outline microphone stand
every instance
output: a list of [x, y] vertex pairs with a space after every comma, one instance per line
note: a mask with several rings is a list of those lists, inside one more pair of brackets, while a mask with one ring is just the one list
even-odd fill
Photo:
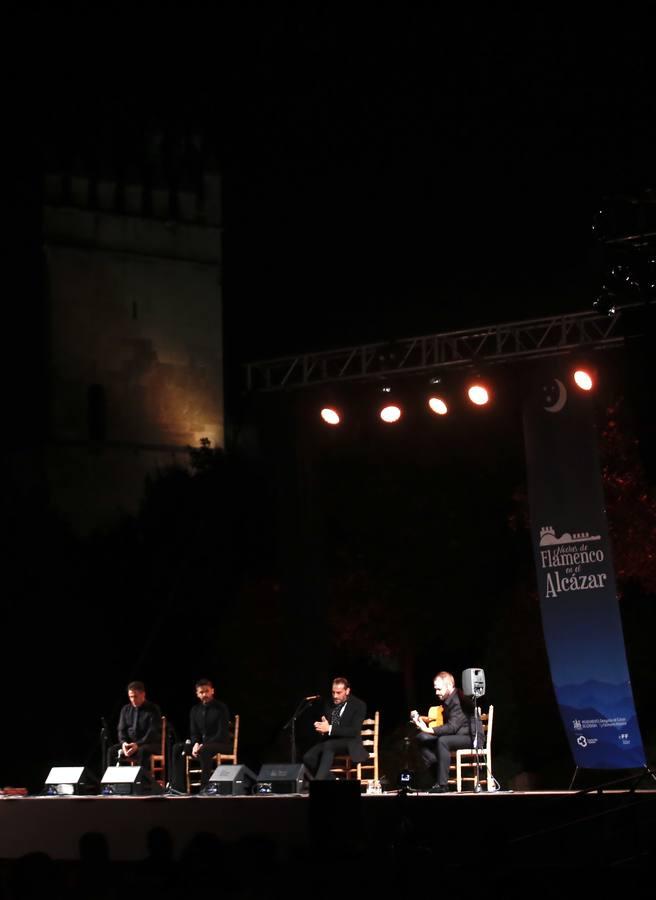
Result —
[[107, 758], [110, 739], [108, 726], [104, 717], [101, 717], [100, 743], [101, 757], [101, 765], [100, 769], [101, 779], [107, 767]]
[[296, 764], [296, 719], [310, 706], [313, 701], [309, 701], [305, 698], [302, 698], [288, 722], [284, 725], [283, 730], [291, 729], [290, 739], [291, 743], [291, 763]]
[[[167, 722], [166, 751], [167, 755], [166, 766], [167, 779], [165, 788], [163, 792], [164, 796], [187, 796], [186, 791], [181, 791], [174, 787], [175, 767], [178, 761], [174, 755], [174, 746], [177, 741], [177, 732], [167, 717]], [[186, 755], [187, 746], [191, 742], [186, 740], [181, 753], [182, 758]]]

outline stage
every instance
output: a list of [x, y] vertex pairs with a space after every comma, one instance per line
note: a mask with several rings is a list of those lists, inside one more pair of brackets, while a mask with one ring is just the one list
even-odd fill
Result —
[[179, 858], [196, 834], [212, 835], [227, 846], [250, 841], [271, 847], [279, 860], [286, 861], [338, 836], [343, 843], [384, 853], [402, 849], [446, 856], [451, 866], [467, 866], [472, 860], [492, 859], [507, 869], [531, 867], [646, 867], [653, 862], [656, 843], [656, 790], [610, 790], [586, 793], [574, 791], [470, 793], [437, 795], [388, 793], [362, 796], [333, 783], [319, 794], [248, 796], [137, 796], [5, 797], [0, 799], [0, 860], [11, 860], [33, 852], [44, 852], [56, 861], [79, 859], [79, 840], [87, 832], [101, 833], [106, 838], [110, 860], [120, 862], [143, 860], [147, 855], [147, 834], [153, 829], [163, 829], [170, 835], [174, 858]]

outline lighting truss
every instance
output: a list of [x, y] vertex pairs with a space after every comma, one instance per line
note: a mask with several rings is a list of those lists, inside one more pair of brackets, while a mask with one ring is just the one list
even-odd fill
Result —
[[409, 374], [452, 368], [463, 368], [484, 362], [489, 365], [565, 354], [577, 349], [589, 351], [621, 346], [625, 337], [621, 316], [628, 306], [623, 306], [610, 316], [588, 311], [397, 340], [279, 358], [248, 363], [246, 367], [247, 390], [261, 392], [281, 391], [339, 382], [372, 380], [404, 373]]

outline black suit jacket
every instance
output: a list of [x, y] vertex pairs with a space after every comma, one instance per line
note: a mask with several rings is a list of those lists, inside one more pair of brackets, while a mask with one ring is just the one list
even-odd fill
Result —
[[229, 712], [227, 706], [221, 701], [213, 699], [206, 705], [199, 703], [192, 707], [190, 714], [190, 737], [193, 743], [223, 743], [229, 741]]
[[146, 700], [137, 710], [129, 703], [123, 706], [121, 710], [118, 727], [119, 742], [134, 742], [141, 746], [148, 744], [155, 744], [161, 742], [161, 711], [157, 705]]
[[474, 714], [474, 706], [472, 700], [465, 697], [459, 690], [455, 690], [443, 703], [443, 720], [444, 724], [433, 728], [433, 733], [438, 737], [445, 735], [469, 735], [472, 739], [477, 729], [479, 737], [479, 746], [484, 746], [484, 734], [481, 722]]
[[[361, 734], [363, 721], [366, 717], [367, 710], [365, 702], [350, 694], [346, 705], [337, 723], [332, 726], [331, 733], [323, 736], [328, 739], [334, 738], [347, 740], [348, 753], [355, 762], [363, 762], [368, 759], [369, 755], [362, 742]], [[327, 704], [324, 711], [325, 716], [330, 724], [333, 705]]]

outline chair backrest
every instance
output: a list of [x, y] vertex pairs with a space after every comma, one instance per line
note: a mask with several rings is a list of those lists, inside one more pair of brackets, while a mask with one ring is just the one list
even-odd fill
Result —
[[152, 754], [150, 760], [150, 767], [151, 777], [163, 786], [166, 778], [166, 749], [167, 721], [165, 716], [161, 716], [161, 741], [160, 752], [157, 754]]
[[380, 715], [379, 711], [376, 711], [373, 718], [368, 718], [363, 721], [361, 733], [363, 745], [369, 751], [370, 755], [376, 754], [378, 750], [379, 737]]
[[491, 742], [494, 710], [494, 706], [490, 705], [488, 712], [482, 712], [481, 707], [477, 707], [478, 716], [482, 724], [483, 730], [485, 737], [485, 749], [487, 750]]
[[219, 764], [230, 761], [231, 763], [236, 765], [238, 762], [238, 748], [239, 740], [240, 716], [237, 714], [229, 724], [229, 733], [232, 737], [233, 741], [232, 752], [228, 753], [223, 753], [217, 754]]
[[362, 742], [366, 751], [368, 752], [368, 761], [357, 764], [356, 769], [357, 777], [362, 780], [362, 774], [363, 770], [368, 771], [372, 773], [372, 779], [368, 780], [378, 781], [378, 753], [380, 722], [380, 712], [376, 711], [373, 718], [364, 719], [361, 731]]
[[487, 717], [487, 721], [485, 727], [485, 731], [486, 739], [485, 746], [486, 750], [490, 750], [491, 746], [492, 738], [493, 723], [494, 711], [494, 706], [490, 705], [488, 710]]
[[161, 716], [161, 753], [162, 757], [166, 757], [167, 724], [166, 716]]

